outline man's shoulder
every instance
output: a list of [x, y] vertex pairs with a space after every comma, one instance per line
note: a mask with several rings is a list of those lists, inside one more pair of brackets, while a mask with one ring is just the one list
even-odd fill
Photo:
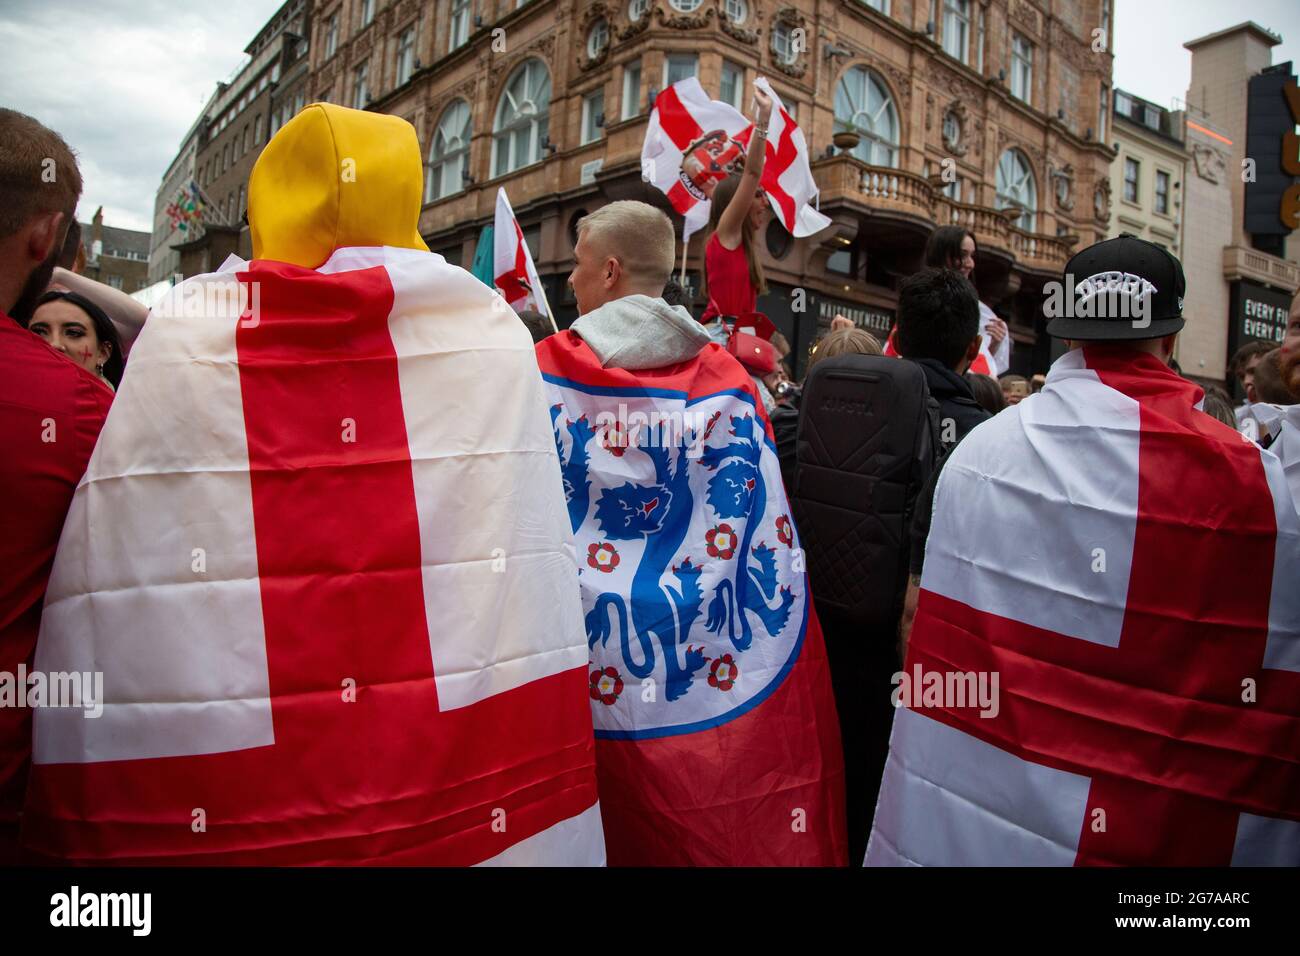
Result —
[[0, 404], [54, 413], [106, 414], [113, 393], [83, 368], [57, 352], [43, 340], [6, 318], [0, 324]]

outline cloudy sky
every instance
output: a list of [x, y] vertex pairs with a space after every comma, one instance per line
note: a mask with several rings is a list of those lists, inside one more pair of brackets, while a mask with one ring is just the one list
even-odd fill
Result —
[[[74, 0], [4, 0], [0, 7], [0, 46], [7, 60], [0, 86], [0, 103], [31, 114], [61, 133], [78, 152], [86, 187], [78, 215], [88, 220], [97, 206], [104, 205], [106, 223], [150, 230], [155, 193], [161, 177], [218, 80], [227, 78], [242, 62], [244, 49], [282, 0]], [[1115, 85], [1165, 106], [1186, 93], [1191, 59], [1182, 42], [1248, 19], [1283, 35], [1285, 42], [1273, 50], [1274, 63], [1292, 59], [1300, 66], [1300, 4], [1293, 0], [1116, 0]]]

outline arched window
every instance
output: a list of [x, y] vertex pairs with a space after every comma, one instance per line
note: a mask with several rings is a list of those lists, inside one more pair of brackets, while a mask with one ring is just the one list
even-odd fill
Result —
[[1035, 180], [1028, 160], [1020, 150], [1012, 148], [1003, 153], [998, 164], [996, 178], [996, 196], [998, 209], [1014, 206], [1021, 206], [1025, 211], [1015, 222], [1016, 226], [1026, 231], [1034, 232], [1037, 206]]
[[492, 162], [493, 176], [500, 176], [540, 160], [547, 137], [550, 93], [550, 75], [541, 60], [529, 59], [515, 69], [508, 80], [497, 107], [493, 130], [493, 153]]
[[899, 123], [897, 111], [887, 87], [877, 74], [863, 66], [857, 66], [845, 72], [836, 89], [834, 131], [850, 131], [858, 133], [861, 138], [859, 144], [852, 150], [853, 155], [867, 163], [880, 166], [898, 167]]
[[426, 173], [425, 202], [432, 202], [463, 190], [463, 175], [469, 156], [471, 130], [471, 118], [469, 105], [464, 99], [457, 99], [445, 109], [432, 137]]

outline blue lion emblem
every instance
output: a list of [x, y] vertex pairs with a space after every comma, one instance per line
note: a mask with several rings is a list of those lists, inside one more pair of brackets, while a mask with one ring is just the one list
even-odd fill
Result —
[[[692, 460], [683, 444], [676, 447], [638, 446], [627, 454], [645, 454], [653, 464], [654, 478], [646, 483], [627, 482], [601, 491], [595, 503], [594, 520], [604, 538], [618, 541], [641, 540], [646, 545], [633, 577], [630, 602], [615, 591], [600, 592], [585, 619], [589, 647], [606, 646], [616, 630], [624, 666], [635, 677], [644, 679], [654, 673], [661, 657], [666, 672], [665, 699], [670, 702], [686, 695], [706, 661], [703, 647], [692, 647], [687, 640], [703, 609], [702, 567], [680, 553], [696, 504], [690, 481], [692, 467], [712, 472], [706, 483], [705, 504], [719, 518], [745, 521], [734, 567], [713, 589], [705, 628], [713, 634], [725, 634], [738, 652], [750, 648], [755, 631], [749, 615], [755, 616], [769, 636], [777, 636], [786, 626], [794, 599], [790, 587], [777, 588], [776, 549], [752, 540], [767, 507], [767, 491], [760, 466], [764, 435], [753, 413], [730, 417], [730, 441], [722, 447], [706, 446], [698, 459]], [[551, 415], [571, 524], [576, 535], [591, 511], [590, 444], [596, 437], [585, 416], [561, 422], [562, 405], [553, 405]], [[567, 457], [562, 432], [567, 433], [569, 450]]]

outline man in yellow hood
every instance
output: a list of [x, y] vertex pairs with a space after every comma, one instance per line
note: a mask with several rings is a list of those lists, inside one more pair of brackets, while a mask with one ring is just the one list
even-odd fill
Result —
[[586, 651], [572, 540], [530, 335], [495, 292], [427, 250], [418, 232], [422, 167], [413, 127], [393, 117], [316, 103], [273, 137], [252, 172], [248, 204], [255, 256], [176, 286], [149, 319], [69, 515], [50, 582], [34, 668], [103, 678], [79, 706], [36, 711], [33, 772], [24, 819], [23, 843], [34, 856], [90, 863], [599, 864], [604, 860], [586, 693]]

